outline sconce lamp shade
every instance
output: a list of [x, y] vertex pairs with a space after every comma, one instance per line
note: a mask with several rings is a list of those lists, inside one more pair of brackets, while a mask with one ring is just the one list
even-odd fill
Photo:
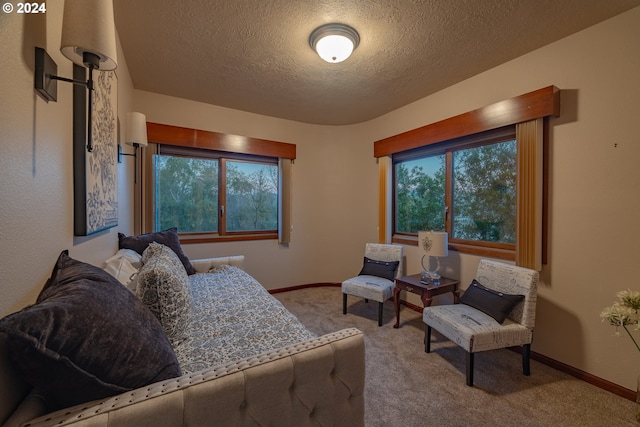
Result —
[[424, 255], [439, 257], [448, 256], [448, 235], [446, 232], [420, 231], [418, 234], [418, 238], [419, 246]]
[[326, 24], [315, 29], [311, 34], [309, 40], [309, 44], [318, 54], [324, 60], [331, 63], [338, 63], [343, 61], [348, 58], [358, 45], [360, 40], [359, 35], [355, 29], [343, 24]]
[[146, 147], [148, 144], [147, 136], [146, 117], [144, 114], [137, 112], [127, 112], [126, 120], [125, 143], [135, 146]]
[[87, 66], [84, 59], [85, 53], [91, 53], [100, 58], [94, 68], [104, 71], [117, 69], [117, 53], [113, 7], [112, 0], [65, 0], [62, 30], [61, 47], [62, 54], [73, 62], [81, 66]]

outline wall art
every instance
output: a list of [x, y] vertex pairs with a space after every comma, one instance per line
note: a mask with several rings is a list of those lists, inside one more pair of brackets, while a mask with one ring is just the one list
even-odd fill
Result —
[[[88, 96], [86, 87], [78, 85], [74, 86], [73, 152], [74, 198], [74, 235], [85, 236], [116, 226], [118, 221], [117, 180], [117, 147], [118, 131], [117, 108], [117, 76], [115, 71], [100, 72], [94, 71], [94, 85], [91, 120], [92, 136], [92, 152], [87, 151], [87, 119], [86, 108]], [[87, 70], [83, 67], [74, 64], [74, 79], [86, 81]]]

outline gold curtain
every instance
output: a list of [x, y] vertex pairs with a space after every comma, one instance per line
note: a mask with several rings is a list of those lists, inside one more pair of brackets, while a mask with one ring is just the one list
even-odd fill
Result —
[[543, 156], [543, 118], [532, 120], [516, 124], [517, 152], [517, 175], [518, 179], [517, 212], [516, 265], [541, 271], [542, 267], [543, 233]]
[[158, 153], [158, 144], [153, 143], [149, 143], [147, 147], [141, 149], [141, 154], [139, 157], [139, 168], [141, 180], [140, 191], [138, 191], [135, 197], [134, 208], [135, 213], [134, 220], [134, 230], [135, 234], [149, 233], [154, 231], [154, 203], [152, 195], [154, 186], [153, 161], [153, 156]]
[[379, 243], [389, 243], [391, 240], [391, 218], [390, 214], [392, 209], [391, 201], [392, 187], [392, 160], [391, 156], [385, 156], [377, 158], [379, 173], [379, 214], [378, 237]]
[[292, 197], [292, 167], [293, 161], [290, 159], [280, 158], [279, 161], [280, 178], [279, 187], [280, 185], [279, 192], [280, 198], [279, 213], [280, 217], [279, 224], [278, 236], [280, 244], [287, 244], [290, 242], [291, 232], [291, 217], [292, 205], [291, 201]]

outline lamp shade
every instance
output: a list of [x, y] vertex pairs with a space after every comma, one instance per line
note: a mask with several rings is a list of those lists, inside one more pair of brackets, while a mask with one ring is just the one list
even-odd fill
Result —
[[446, 232], [424, 231], [420, 231], [418, 234], [418, 240], [420, 249], [424, 255], [439, 257], [444, 256], [448, 256], [448, 235]]
[[113, 7], [112, 0], [65, 0], [63, 19], [61, 43], [61, 53], [73, 62], [81, 66], [85, 66], [83, 56], [85, 52], [92, 53], [99, 57], [99, 63], [95, 68], [104, 71], [117, 69], [117, 53]]
[[146, 117], [144, 114], [137, 112], [127, 112], [126, 119], [125, 142], [130, 145], [136, 145], [142, 147], [146, 147], [148, 144], [147, 136]]
[[328, 24], [317, 28], [311, 33], [309, 41], [310, 46], [314, 49], [323, 60], [332, 63], [338, 63], [343, 61], [348, 58], [359, 43], [360, 38], [355, 29], [343, 24]]

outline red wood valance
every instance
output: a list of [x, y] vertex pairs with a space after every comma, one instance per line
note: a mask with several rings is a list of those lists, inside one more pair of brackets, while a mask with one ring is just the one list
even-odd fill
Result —
[[154, 143], [205, 149], [228, 152], [292, 159], [296, 159], [296, 145], [288, 143], [215, 132], [147, 122], [148, 141]]
[[380, 157], [444, 141], [543, 117], [560, 115], [560, 90], [554, 86], [549, 86], [517, 97], [502, 101], [431, 124], [374, 142], [374, 157]]

